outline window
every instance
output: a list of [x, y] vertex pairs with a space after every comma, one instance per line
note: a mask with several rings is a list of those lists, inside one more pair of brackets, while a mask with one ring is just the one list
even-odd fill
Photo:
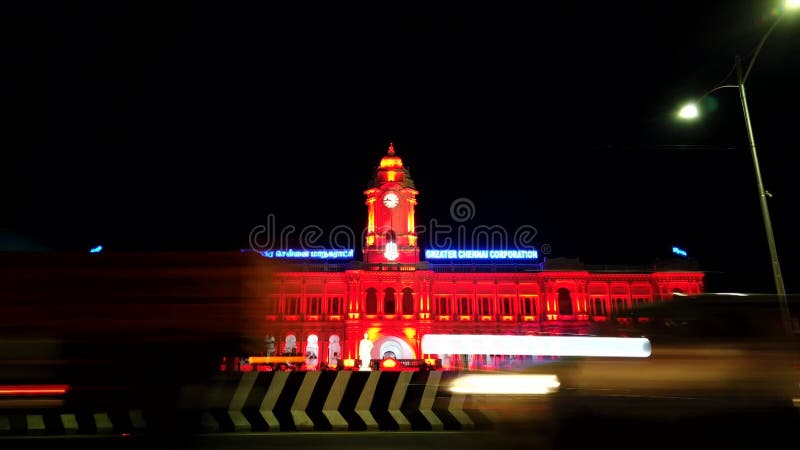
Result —
[[616, 304], [616, 313], [622, 313], [626, 311], [624, 299], [620, 298], [616, 298], [615, 300]]
[[459, 314], [462, 315], [471, 315], [471, 311], [469, 298], [465, 297], [461, 297], [459, 300]]
[[480, 301], [480, 314], [483, 315], [491, 315], [492, 313], [491, 303], [492, 303], [490, 298], [486, 297], [482, 297]]
[[396, 307], [395, 290], [392, 288], [388, 288], [383, 292], [385, 293], [384, 298], [384, 314], [396, 314]]
[[370, 288], [366, 290], [365, 309], [365, 314], [369, 315], [373, 315], [377, 314], [377, 292], [375, 288]]
[[513, 315], [513, 311], [512, 307], [513, 303], [512, 299], [508, 297], [506, 297], [501, 300], [502, 315]]
[[605, 314], [603, 306], [603, 302], [601, 298], [595, 298], [594, 301], [594, 314], [597, 315], [603, 315]]
[[535, 299], [532, 297], [522, 297], [521, 300], [521, 311], [522, 315], [528, 316], [532, 316], [536, 314], [535, 307]]
[[329, 297], [328, 299], [329, 315], [343, 315], [343, 298], [336, 296], [334, 297]]
[[572, 315], [573, 313], [570, 291], [565, 288], [559, 288], [558, 291], [558, 309], [560, 314], [565, 315]]
[[441, 296], [437, 298], [438, 312], [439, 315], [451, 315], [449, 306], [448, 297], [445, 296]]
[[285, 315], [295, 315], [299, 314], [300, 308], [300, 297], [292, 296], [286, 298], [286, 306]]
[[[284, 355], [293, 355], [297, 353], [297, 339], [295, 335], [290, 333], [286, 336], [285, 340], [284, 349]], [[299, 302], [299, 298], [297, 298], [298, 304]]]
[[309, 315], [319, 315], [321, 312], [321, 297], [313, 296], [315, 297], [309, 297], [308, 300], [306, 313]]
[[407, 315], [414, 314], [414, 303], [413, 292], [411, 288], [404, 288], [402, 292], [403, 292], [402, 299], [402, 313]]

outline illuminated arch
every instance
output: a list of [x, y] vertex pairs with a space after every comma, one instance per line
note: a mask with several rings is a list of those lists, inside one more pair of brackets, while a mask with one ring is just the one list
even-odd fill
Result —
[[297, 353], [297, 336], [293, 333], [288, 333], [285, 338], [284, 343], [284, 354], [293, 354]]
[[390, 336], [384, 336], [375, 341], [371, 354], [372, 359], [382, 359], [387, 352], [391, 352], [395, 354], [396, 359], [416, 359], [416, 353], [412, 346], [407, 340], [402, 337], [389, 335]]
[[341, 352], [340, 341], [340, 337], [336, 334], [334, 334], [329, 337], [329, 344], [328, 348], [329, 354], [328, 360], [335, 363], [337, 360], [342, 358]]

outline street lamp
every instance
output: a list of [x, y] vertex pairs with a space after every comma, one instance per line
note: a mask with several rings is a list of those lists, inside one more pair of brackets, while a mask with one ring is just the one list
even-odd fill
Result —
[[[734, 67], [723, 82], [702, 95], [700, 100], [718, 90], [726, 88], [734, 88], [738, 89], [744, 116], [747, 134], [755, 171], [761, 209], [770, 253], [773, 272], [783, 325], [787, 333], [791, 334], [792, 327], [785, 289], [776, 247], [767, 201], [767, 195], [771, 195], [764, 188], [758, 160], [751, 119], [746, 96], [745, 83], [756, 60], [767, 39], [780, 21], [784, 14], [781, 14], [763, 36], [748, 63], [746, 69], [743, 70], [741, 58], [737, 54]], [[687, 120], [696, 119], [700, 114], [699, 101], [682, 106], [678, 113], [679, 118]], [[800, 9], [800, 0], [786, 0], [784, 4], [785, 10]], [[727, 79], [735, 70], [737, 78], [737, 84], [724, 84]]]

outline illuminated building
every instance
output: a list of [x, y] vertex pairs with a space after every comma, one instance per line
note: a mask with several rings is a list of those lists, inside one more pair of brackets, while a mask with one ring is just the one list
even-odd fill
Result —
[[[277, 352], [295, 352], [305, 355], [309, 344], [322, 365], [332, 360], [335, 352], [349, 361], [358, 358], [359, 342], [366, 332], [373, 343], [372, 358], [422, 359], [429, 355], [420, 355], [420, 340], [426, 334], [553, 334], [586, 332], [593, 323], [614, 320], [616, 314], [643, 304], [671, 299], [675, 293], [695, 294], [703, 291], [703, 273], [693, 270], [596, 272], [578, 265], [556, 266], [557, 260], [541, 261], [537, 250], [476, 249], [428, 250], [421, 254], [415, 230], [416, 191], [408, 170], [391, 145], [388, 154], [381, 159], [374, 178], [366, 192], [367, 227], [363, 245], [363, 261], [338, 264], [299, 265], [297, 271], [281, 271], [266, 302], [267, 334], [275, 337]], [[325, 258], [324, 252], [300, 254], [304, 257]], [[345, 251], [331, 258], [348, 256]]]

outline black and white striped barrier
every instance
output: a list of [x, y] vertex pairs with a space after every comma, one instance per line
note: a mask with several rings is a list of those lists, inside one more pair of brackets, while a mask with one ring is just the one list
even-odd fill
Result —
[[122, 412], [74, 413], [66, 413], [55, 411], [48, 411], [33, 413], [22, 413], [0, 414], [0, 435], [49, 435], [92, 434], [130, 434], [146, 431], [146, 425], [141, 409]]
[[[492, 424], [486, 413], [473, 406], [468, 395], [451, 393], [448, 388], [450, 382], [459, 373], [438, 371], [396, 372], [323, 371], [319, 372], [252, 372], [220, 377], [210, 386], [190, 386], [183, 389], [177, 411], [187, 419], [179, 422], [191, 432], [211, 433], [216, 432], [343, 431], [390, 430], [461, 430], [490, 428]], [[0, 435], [39, 434], [133, 434], [147, 431], [147, 410], [122, 412], [72, 413], [48, 411], [31, 414], [0, 414]]]
[[[485, 414], [470, 406], [466, 395], [451, 393], [446, 387], [456, 374], [452, 372], [341, 372], [254, 372], [242, 374], [237, 383], [226, 380], [218, 384], [210, 398], [210, 403], [202, 406], [201, 430], [207, 432], [224, 431], [329, 431], [396, 430], [456, 430], [485, 428], [491, 425]], [[197, 402], [187, 397], [183, 408], [197, 408]]]

